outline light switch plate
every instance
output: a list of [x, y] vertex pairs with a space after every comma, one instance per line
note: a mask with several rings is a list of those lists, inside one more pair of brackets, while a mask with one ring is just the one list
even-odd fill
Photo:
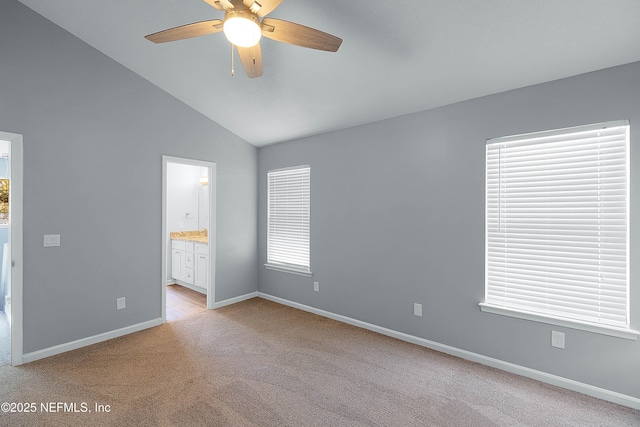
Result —
[[117, 298], [117, 310], [120, 310], [126, 308], [126, 301], [125, 297], [119, 297], [121, 298]]
[[54, 234], [52, 235], [44, 235], [44, 247], [56, 247], [60, 246], [60, 235], [58, 234]]

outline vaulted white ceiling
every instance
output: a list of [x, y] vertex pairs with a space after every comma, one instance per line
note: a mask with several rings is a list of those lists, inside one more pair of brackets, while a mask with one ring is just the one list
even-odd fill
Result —
[[253, 79], [247, 78], [237, 57], [235, 77], [231, 76], [231, 46], [222, 33], [157, 45], [144, 39], [145, 35], [187, 23], [223, 17], [223, 13], [201, 0], [20, 0], [21, 2], [255, 146], [261, 146], [353, 126], [495, 93], [640, 60], [640, 1], [636, 0], [339, 0], [286, 0], [268, 16], [295, 22], [333, 34], [345, 40], [337, 53], [302, 48], [263, 38], [261, 42], [264, 65], [264, 77]]

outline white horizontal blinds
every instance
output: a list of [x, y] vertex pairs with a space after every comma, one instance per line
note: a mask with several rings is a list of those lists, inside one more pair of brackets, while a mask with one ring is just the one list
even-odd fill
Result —
[[268, 172], [268, 221], [267, 244], [267, 263], [309, 272], [310, 263], [309, 250], [310, 222], [310, 167], [302, 167]]
[[627, 163], [629, 128], [627, 121], [603, 124], [487, 141], [486, 151], [487, 172], [486, 181], [487, 273], [485, 302], [498, 306], [581, 321], [628, 328], [628, 287], [627, 262], [628, 190]]

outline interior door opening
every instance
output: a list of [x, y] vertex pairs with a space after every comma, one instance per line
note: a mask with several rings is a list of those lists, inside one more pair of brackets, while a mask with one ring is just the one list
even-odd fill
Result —
[[23, 348], [22, 341], [22, 171], [22, 136], [17, 134], [0, 132], [0, 365], [18, 365], [22, 363]]
[[0, 366], [11, 364], [11, 331], [10, 329], [11, 319], [10, 253], [9, 246], [9, 204], [10, 172], [9, 141], [0, 140]]
[[212, 307], [215, 301], [214, 295], [215, 269], [215, 163], [163, 156], [163, 229], [162, 320], [172, 321]]

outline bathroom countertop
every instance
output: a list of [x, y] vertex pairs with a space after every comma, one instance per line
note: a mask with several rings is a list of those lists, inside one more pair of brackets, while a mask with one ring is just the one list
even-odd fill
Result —
[[170, 232], [170, 238], [173, 240], [181, 240], [192, 241], [200, 243], [208, 243], [208, 233], [206, 229], [205, 230], [189, 231], [174, 232]]

